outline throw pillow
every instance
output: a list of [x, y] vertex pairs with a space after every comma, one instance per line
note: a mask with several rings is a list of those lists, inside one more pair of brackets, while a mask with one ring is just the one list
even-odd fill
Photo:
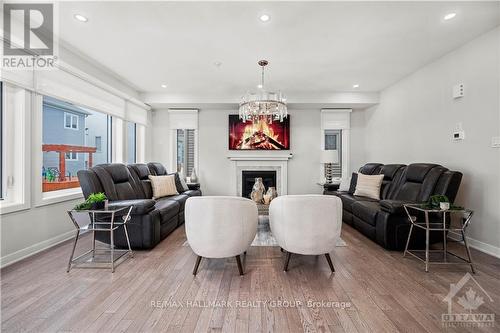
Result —
[[157, 199], [166, 196], [177, 195], [178, 193], [175, 182], [175, 175], [155, 176], [149, 175], [148, 177], [151, 182], [152, 189], [153, 193], [153, 199]]
[[188, 187], [187, 185], [179, 173], [174, 173], [176, 174], [171, 174], [175, 176], [175, 182], [176, 188], [178, 193], [182, 193], [190, 189]]
[[379, 175], [365, 175], [361, 173], [357, 175], [357, 180], [356, 189], [354, 195], [358, 196], [362, 196], [378, 200], [380, 200], [380, 191], [382, 183], [384, 176], [383, 174]]
[[178, 174], [179, 182], [183, 190], [183, 192], [188, 191], [189, 189], [189, 188], [185, 180]]

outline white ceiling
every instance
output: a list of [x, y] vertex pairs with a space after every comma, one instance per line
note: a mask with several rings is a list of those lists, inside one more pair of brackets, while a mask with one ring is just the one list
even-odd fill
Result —
[[[264, 58], [270, 61], [267, 73], [268, 89], [282, 89], [291, 99], [295, 94], [324, 93], [355, 90], [351, 86], [356, 83], [360, 85], [359, 91], [379, 91], [428, 63], [498, 25], [500, 21], [499, 2], [247, 2], [64, 2], [59, 4], [61, 39], [81, 53], [108, 68], [141, 92], [186, 100], [193, 96], [210, 96], [212, 100], [220, 96], [239, 98], [246, 90], [255, 90], [260, 78], [257, 61]], [[78, 22], [72, 17], [76, 12], [89, 18], [87, 23]], [[266, 12], [272, 19], [266, 23], [259, 22], [258, 16]], [[457, 12], [456, 18], [446, 21], [442, 18], [448, 12]], [[169, 86], [165, 89], [159, 86], [164, 83]], [[222, 62], [219, 68], [213, 62]]]

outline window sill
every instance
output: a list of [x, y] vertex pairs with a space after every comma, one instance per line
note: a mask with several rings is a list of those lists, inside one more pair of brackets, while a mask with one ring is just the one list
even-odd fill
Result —
[[54, 204], [67, 201], [84, 198], [82, 192], [80, 188], [76, 189], [72, 189], [49, 192], [42, 194], [41, 200], [38, 200], [35, 206], [38, 207]]
[[12, 202], [8, 202], [0, 201], [0, 215], [2, 215], [20, 211], [29, 209], [31, 206], [27, 203]]

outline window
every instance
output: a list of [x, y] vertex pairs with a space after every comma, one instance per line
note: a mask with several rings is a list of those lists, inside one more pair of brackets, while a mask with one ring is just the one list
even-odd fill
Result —
[[76, 160], [74, 161], [78, 160], [78, 157], [76, 152], [68, 152], [66, 153], [65, 154], [65, 159], [68, 160]]
[[[42, 192], [47, 192], [75, 188], [79, 187], [77, 172], [82, 169], [86, 169], [94, 165], [109, 162], [109, 149], [111, 141], [110, 130], [111, 117], [99, 112], [50, 97], [43, 96], [42, 125], [42, 146], [43, 154], [42, 177]], [[64, 128], [60, 127], [60, 122], [64, 122]], [[68, 128], [73, 129], [68, 132]]]
[[78, 130], [78, 122], [79, 116], [71, 113], [64, 113], [64, 126], [67, 130], [68, 129]]
[[185, 176], [190, 176], [194, 167], [195, 163], [195, 129], [177, 129], [177, 171], [179, 172], [183, 171]]
[[136, 162], [136, 124], [131, 122], [127, 122], [127, 164], [131, 164]]
[[96, 150], [97, 152], [101, 152], [102, 150], [102, 136], [96, 136], [95, 139], [95, 144]]
[[342, 145], [341, 140], [342, 136], [341, 134], [341, 130], [325, 130], [324, 135], [324, 144], [325, 150], [337, 150], [339, 158], [339, 163], [333, 164], [333, 177], [342, 177]]

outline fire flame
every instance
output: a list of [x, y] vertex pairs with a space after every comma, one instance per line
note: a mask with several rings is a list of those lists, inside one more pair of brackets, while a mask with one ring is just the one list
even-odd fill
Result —
[[265, 119], [259, 119], [258, 123], [254, 123], [246, 125], [242, 136], [242, 141], [245, 141], [246, 139], [251, 137], [254, 133], [259, 132], [263, 133], [264, 134], [273, 139], [278, 141], [279, 135], [274, 133], [273, 129], [270, 127]]

